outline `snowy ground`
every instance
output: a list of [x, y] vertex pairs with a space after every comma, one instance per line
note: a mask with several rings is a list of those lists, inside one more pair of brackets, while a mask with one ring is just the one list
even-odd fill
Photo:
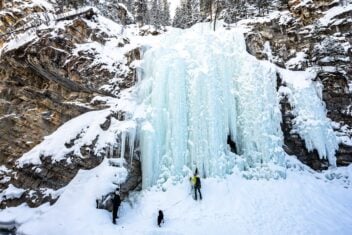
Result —
[[[165, 191], [155, 188], [141, 192], [122, 204], [117, 225], [111, 224], [111, 214], [103, 210], [96, 210], [94, 200], [90, 200], [94, 194], [94, 189], [99, 189], [96, 178], [97, 173], [105, 170], [104, 163], [93, 171], [86, 171], [69, 184], [58, 202], [53, 207], [43, 206], [35, 211], [25, 207], [13, 208], [1, 214], [0, 219], [27, 218], [27, 222], [19, 228], [19, 234], [31, 234], [35, 235], [46, 234], [54, 235], [75, 234], [94, 234], [98, 235], [121, 234], [131, 235], [144, 234], [148, 235], [157, 234], [179, 235], [230, 234], [349, 234], [352, 229], [352, 188], [338, 180], [327, 180], [323, 174], [313, 174], [306, 171], [298, 170], [288, 171], [288, 178], [284, 180], [246, 180], [234, 174], [226, 179], [209, 179], [203, 180], [202, 185], [203, 201], [196, 201], [192, 199], [188, 180], [176, 185], [167, 185]], [[158, 228], [156, 224], [157, 213], [158, 209], [164, 210], [165, 218], [165, 223], [162, 228]], [[338, 172], [352, 177], [352, 167], [337, 169]], [[101, 178], [110, 174], [106, 171]]]

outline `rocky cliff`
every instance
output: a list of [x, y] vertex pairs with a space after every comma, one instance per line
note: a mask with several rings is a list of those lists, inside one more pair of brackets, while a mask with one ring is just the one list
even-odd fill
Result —
[[[352, 56], [352, 9], [351, 4], [346, 1], [320, 0], [307, 1], [299, 0], [292, 0], [282, 7], [282, 11], [274, 12], [268, 16], [250, 23], [251, 29], [246, 36], [248, 51], [260, 59], [270, 60], [280, 67], [298, 71], [309, 70], [316, 72], [316, 83], [322, 85], [322, 97], [327, 109], [327, 115], [332, 121], [336, 133], [340, 141], [339, 149], [337, 153], [337, 165], [349, 165], [352, 161], [352, 144], [351, 140], [352, 120], [351, 110], [352, 98], [352, 66], [351, 62]], [[296, 155], [303, 162], [317, 170], [325, 169], [328, 165], [325, 160], [320, 160], [316, 151], [308, 152], [303, 141], [292, 129], [295, 119], [286, 96], [281, 99], [283, 121], [282, 126], [285, 138], [285, 148], [287, 153]], [[278, 88], [285, 85], [278, 76]]]
[[[24, 189], [22, 194], [15, 196], [1, 196], [1, 207], [17, 205], [25, 201], [31, 206], [36, 206], [48, 201], [52, 203], [58, 197], [52, 192], [66, 185], [75, 175], [79, 169], [90, 169], [98, 165], [102, 160], [102, 156], [97, 156], [93, 150], [95, 141], [99, 139], [98, 134], [92, 142], [83, 148], [79, 157], [70, 152], [66, 157], [72, 160], [52, 161], [50, 156], [41, 155], [42, 163], [39, 167], [31, 164], [18, 166], [16, 160], [42, 141], [44, 137], [52, 133], [65, 122], [86, 112], [103, 109], [110, 106], [103, 101], [92, 101], [95, 96], [117, 98], [121, 91], [132, 86], [136, 81], [134, 69], [131, 63], [140, 58], [139, 49], [129, 45], [129, 39], [120, 35], [122, 26], [99, 15], [95, 9], [89, 7], [60, 14], [55, 14], [55, 6], [44, 1], [40, 2], [23, 1], [8, 5], [6, 9], [0, 12], [1, 28], [0, 43], [3, 47], [1, 52], [0, 69], [0, 161], [2, 167], [0, 171], [0, 191], [9, 186]], [[125, 192], [138, 186], [140, 173], [138, 161], [129, 168], [133, 179], [132, 185], [125, 186]], [[111, 113], [101, 120], [101, 129], [109, 130], [111, 119], [124, 119], [123, 113], [117, 111]], [[72, 147], [79, 136], [67, 143], [66, 148]]]

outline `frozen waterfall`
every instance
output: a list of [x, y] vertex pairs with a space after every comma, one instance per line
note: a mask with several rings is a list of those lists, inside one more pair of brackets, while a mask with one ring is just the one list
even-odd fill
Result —
[[[202, 176], [223, 176], [232, 172], [234, 165], [239, 165], [243, 168], [249, 168], [263, 165], [270, 163], [283, 165], [284, 153], [282, 149], [281, 116], [276, 88], [276, 69], [268, 63], [260, 62], [253, 57], [247, 54], [243, 34], [239, 32], [223, 30], [219, 33], [212, 32], [206, 24], [201, 24], [186, 30], [173, 30], [161, 37], [159, 46], [149, 49], [144, 55], [142, 81], [140, 85], [139, 95], [148, 109], [147, 120], [142, 126], [140, 141], [142, 158], [143, 185], [147, 186], [157, 183], [162, 183], [171, 176], [177, 178], [184, 175], [187, 168], [193, 170], [197, 167]], [[227, 143], [228, 135], [236, 143], [239, 155], [230, 152]]]
[[[197, 168], [203, 177], [214, 176], [222, 177], [233, 172], [234, 169], [245, 170], [260, 177], [279, 177], [285, 175], [285, 153], [283, 149], [283, 135], [281, 129], [281, 116], [277, 86], [277, 68], [269, 62], [259, 61], [247, 53], [243, 33], [234, 29], [230, 30], [220, 29], [213, 33], [209, 24], [198, 24], [187, 30], [172, 29], [167, 33], [159, 37], [158, 44], [147, 50], [144, 55], [138, 94], [141, 103], [146, 110], [146, 119], [141, 125], [139, 135], [142, 165], [143, 187], [163, 183], [168, 179], [178, 180]], [[310, 127], [310, 131], [317, 129], [314, 133], [330, 133], [329, 136], [309, 136], [309, 138], [318, 138], [316, 146], [307, 146], [310, 150], [315, 147], [322, 148], [331, 148], [330, 153], [334, 153], [337, 143], [329, 121], [324, 114], [325, 108], [318, 95], [310, 93], [316, 101], [316, 119], [324, 125]], [[227, 141], [228, 137], [236, 143], [237, 153], [231, 152]], [[305, 96], [304, 92], [292, 90], [299, 96]], [[298, 107], [302, 110], [311, 108], [307, 105]], [[317, 130], [324, 127], [326, 131]], [[309, 110], [314, 116], [315, 111]], [[318, 151], [325, 154], [326, 151]]]

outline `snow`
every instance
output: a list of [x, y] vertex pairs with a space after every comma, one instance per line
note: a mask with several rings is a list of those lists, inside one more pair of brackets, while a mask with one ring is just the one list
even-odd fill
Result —
[[54, 11], [54, 6], [46, 0], [31, 0], [31, 2], [26, 6], [33, 8], [37, 6], [41, 6], [45, 8], [48, 11]]
[[347, 146], [352, 146], [352, 138], [347, 136], [339, 136], [338, 138], [340, 143], [341, 143]]
[[344, 126], [339, 125], [336, 131], [336, 133], [339, 143], [341, 143], [347, 146], [352, 146], [352, 132], [351, 128], [347, 125], [342, 125]]
[[297, 52], [295, 56], [295, 57], [292, 58], [288, 60], [285, 64], [288, 69], [293, 69], [295, 68], [300, 69], [302, 68], [301, 64], [307, 61], [307, 54], [303, 52]]
[[11, 184], [9, 184], [7, 188], [1, 192], [0, 193], [0, 199], [13, 199], [20, 198], [22, 195], [26, 190], [22, 189], [16, 187]]
[[325, 12], [325, 14], [321, 19], [320, 17], [319, 21], [323, 26], [328, 26], [336, 16], [340, 15], [349, 11], [352, 11], [352, 4], [348, 4], [347, 6], [337, 6], [332, 8]]
[[[89, 234], [103, 234], [99, 231], [104, 227], [112, 227], [108, 226], [111, 220], [107, 211], [96, 209], [96, 199], [114, 190], [118, 184], [124, 181], [127, 175], [127, 170], [122, 167], [111, 166], [108, 159], [105, 159], [100, 165], [92, 170], [80, 170], [74, 179], [64, 188], [59, 200], [42, 215], [36, 216], [30, 222], [19, 229], [18, 233], [31, 234], [80, 234], [85, 230]], [[123, 159], [119, 159], [120, 162], [123, 163]]]
[[35, 30], [29, 30], [25, 32], [17, 35], [15, 38], [16, 39], [11, 40], [3, 45], [2, 51], [0, 52], [4, 52], [16, 49], [28, 43], [32, 42], [37, 39], [37, 36]]
[[122, 39], [111, 39], [104, 44], [106, 45], [103, 45], [97, 42], [89, 42], [81, 44], [76, 44], [76, 48], [72, 51], [74, 55], [79, 55], [79, 53], [83, 51], [87, 53], [95, 54], [95, 58], [93, 63], [89, 66], [93, 67], [97, 65], [101, 65], [102, 64], [104, 68], [109, 69], [107, 70], [112, 71], [116, 70], [116, 65], [125, 61], [125, 58], [123, 53], [124, 51], [122, 50], [117, 46]]
[[6, 167], [7, 166], [1, 165], [0, 168], [0, 173], [8, 173], [12, 171]]
[[22, 224], [32, 220], [33, 219], [41, 215], [50, 208], [49, 203], [47, 203], [37, 208], [31, 208], [26, 204], [22, 204], [16, 207], [11, 207], [0, 211], [0, 219], [1, 223], [8, 223], [17, 225], [18, 224]]
[[[0, 212], [0, 221], [14, 220], [22, 224], [17, 231], [20, 234], [33, 235], [44, 234], [59, 235], [82, 234], [93, 235], [124, 234], [128, 235], [137, 234], [145, 235], [158, 234], [196, 235], [207, 234], [323, 234], [338, 234], [345, 235], [350, 234], [352, 227], [352, 189], [338, 183], [344, 180], [351, 180], [352, 174], [352, 166], [321, 173], [309, 173], [304, 165], [295, 166], [293, 158], [290, 167], [299, 167], [288, 172], [288, 177], [284, 180], [246, 180], [236, 174], [229, 176], [225, 179], [213, 178], [202, 180], [203, 201], [194, 201], [190, 193], [190, 186], [187, 176], [182, 182], [175, 185], [169, 180], [165, 185], [164, 190], [154, 187], [125, 199], [120, 207], [117, 225], [111, 224], [111, 213], [104, 210], [95, 209], [95, 197], [114, 188], [110, 183], [114, 174], [113, 169], [104, 162], [98, 167], [90, 171], [81, 171], [78, 175], [66, 188], [58, 202], [52, 206], [44, 205], [40, 208], [30, 209], [23, 205], [18, 208], [10, 208]], [[164, 211], [165, 221], [161, 229], [157, 227], [156, 222], [157, 212], [160, 208]]]

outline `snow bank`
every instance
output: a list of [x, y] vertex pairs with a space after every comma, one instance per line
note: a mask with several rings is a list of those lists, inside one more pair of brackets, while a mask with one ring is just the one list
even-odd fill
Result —
[[[33, 218], [30, 223], [23, 224], [17, 232], [27, 234], [75, 234], [80, 234], [84, 231], [88, 234], [105, 234], [101, 232], [104, 227], [110, 227], [111, 220], [107, 211], [96, 209], [96, 199], [115, 190], [117, 184], [124, 182], [127, 175], [127, 170], [122, 167], [115, 167], [110, 165], [108, 159], [105, 159], [99, 166], [91, 170], [80, 170], [74, 179], [64, 188], [59, 200], [42, 215]], [[119, 159], [121, 163], [123, 165], [123, 159]]]
[[0, 193], [0, 199], [5, 199], [5, 200], [9, 199], [13, 199], [20, 198], [26, 190], [22, 189], [16, 187], [11, 184], [9, 184], [7, 188]]
[[[169, 181], [164, 185], [167, 190], [163, 191], [155, 187], [145, 190], [123, 202], [120, 208], [117, 225], [113, 225], [111, 221], [111, 213], [104, 210], [98, 210], [94, 208], [94, 199], [95, 193], [101, 190], [98, 182], [109, 182], [109, 177], [105, 178], [105, 169], [106, 165], [102, 165], [99, 170], [88, 171], [81, 175], [66, 188], [67, 194], [62, 196], [56, 204], [41, 215], [21, 226], [17, 232], [29, 235], [49, 234], [56, 235], [84, 234], [89, 235], [95, 234], [99, 235], [118, 234], [130, 235], [135, 234], [145, 235], [160, 234], [176, 235], [233, 234], [268, 234], [272, 235], [287, 234], [322, 234], [331, 235], [335, 234], [348, 235], [352, 228], [352, 189], [342, 187], [333, 180], [325, 182], [306, 171], [289, 171], [287, 180], [255, 180], [249, 181], [235, 175], [222, 179], [211, 178], [202, 180], [203, 201], [194, 201], [190, 192], [190, 185], [187, 178], [181, 183], [174, 185]], [[158, 209], [164, 210], [165, 222], [160, 229], [156, 222]], [[16, 213], [12, 212], [12, 219]]]
[[[17, 161], [20, 166], [31, 163], [34, 164], [41, 164], [40, 156], [51, 156], [53, 161], [59, 161], [65, 158], [65, 156], [71, 153], [75, 154], [77, 156], [81, 156], [80, 148], [84, 145], [90, 145], [97, 136], [103, 131], [100, 126], [105, 118], [110, 114], [110, 109], [105, 109], [107, 110], [89, 112], [82, 115], [67, 122], [51, 135], [45, 137], [43, 142], [36, 146], [30, 151], [26, 153]], [[72, 140], [74, 143], [71, 148], [67, 148], [65, 144]], [[100, 149], [102, 148], [97, 148], [97, 154]]]

